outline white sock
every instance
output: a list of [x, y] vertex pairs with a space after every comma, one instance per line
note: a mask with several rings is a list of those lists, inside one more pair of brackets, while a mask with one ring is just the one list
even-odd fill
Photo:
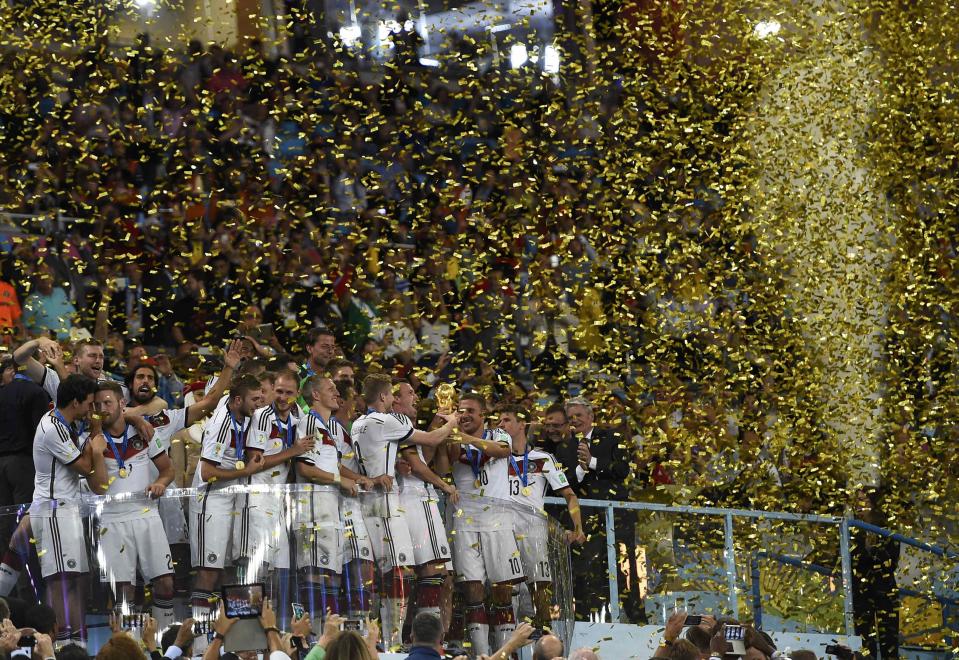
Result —
[[471, 650], [474, 657], [481, 655], [489, 655], [491, 651], [489, 640], [489, 624], [477, 623], [471, 623], [467, 625], [467, 632], [471, 645]]
[[175, 614], [174, 605], [172, 599], [168, 600], [154, 597], [153, 602], [152, 613], [153, 617], [157, 620], [158, 630], [163, 631], [175, 622]]
[[10, 595], [15, 588], [20, 576], [20, 571], [13, 568], [4, 562], [3, 564], [0, 564], [0, 596], [4, 597]]
[[382, 598], [380, 607], [381, 617], [381, 632], [385, 647], [388, 651], [401, 645], [402, 641], [403, 626], [405, 621], [406, 607], [406, 602], [405, 598]]

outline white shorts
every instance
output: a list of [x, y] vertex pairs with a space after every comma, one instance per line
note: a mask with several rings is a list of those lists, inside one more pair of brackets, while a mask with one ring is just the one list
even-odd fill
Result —
[[344, 544], [343, 560], [345, 564], [357, 559], [370, 561], [374, 559], [373, 549], [369, 533], [359, 501], [344, 497], [341, 501], [341, 515], [343, 520], [344, 530], [343, 538]]
[[457, 581], [465, 582], [469, 581], [488, 582], [492, 584], [508, 583], [513, 584], [523, 582], [525, 578], [522, 562], [515, 537], [512, 530], [503, 529], [492, 531], [457, 531], [453, 538], [453, 560]]
[[118, 522], [101, 521], [96, 539], [98, 546], [98, 558], [100, 562], [101, 581], [110, 582], [135, 583], [138, 564], [143, 577], [148, 583], [161, 576], [172, 574], [174, 570], [170, 549], [160, 517], [153, 516]]
[[294, 556], [298, 569], [317, 568], [330, 571], [338, 574], [342, 572], [344, 546], [342, 537], [343, 532], [339, 517], [339, 499], [336, 493], [324, 491], [304, 494], [297, 497], [294, 507]]
[[60, 573], [87, 573], [89, 569], [89, 562], [87, 554], [87, 542], [82, 519], [76, 509], [59, 508], [49, 517], [30, 516], [32, 531], [40, 561], [42, 577], [46, 577]]
[[552, 582], [549, 560], [548, 537], [545, 525], [534, 525], [518, 527], [515, 536], [527, 582], [540, 583], [547, 583]]
[[417, 495], [401, 495], [401, 503], [413, 546], [414, 564], [418, 566], [437, 563], [447, 563], [451, 558], [450, 545], [443, 520], [439, 510], [437, 500], [429, 495]]
[[190, 539], [189, 532], [184, 511], [183, 500], [180, 498], [163, 497], [158, 500], [160, 516], [162, 520], [167, 539], [170, 544], [180, 544], [189, 543]]
[[208, 486], [200, 495], [191, 498], [189, 508], [191, 559], [193, 567], [221, 569], [225, 567], [234, 524], [237, 514], [235, 507], [236, 496], [215, 490], [210, 490]]
[[373, 551], [379, 571], [385, 573], [397, 568], [415, 566], [413, 545], [404, 515], [395, 515], [389, 518], [381, 517], [374, 517], [366, 519]]

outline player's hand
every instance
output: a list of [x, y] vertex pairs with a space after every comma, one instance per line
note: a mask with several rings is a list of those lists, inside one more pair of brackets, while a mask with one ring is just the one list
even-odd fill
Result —
[[224, 356], [224, 365], [235, 371], [239, 365], [243, 358], [242, 347], [242, 340], [233, 339], [230, 343]]
[[346, 493], [351, 496], [358, 496], [359, 492], [357, 482], [349, 478], [343, 477], [340, 482], [340, 488]]
[[152, 440], [155, 433], [154, 427], [144, 417], [137, 415], [132, 415], [127, 421], [134, 427], [141, 439], [148, 443]]
[[459, 492], [455, 486], [447, 484], [447, 487], [443, 489], [446, 495], [448, 503], [454, 505], [458, 504], [460, 497]]
[[679, 637], [682, 631], [687, 615], [687, 611], [675, 611], [666, 621], [664, 633], [664, 639], [669, 642], [675, 642]]
[[317, 643], [325, 649], [330, 643], [338, 637], [341, 631], [340, 628], [344, 620], [339, 614], [328, 614], [323, 628], [323, 632]]
[[304, 612], [300, 618], [293, 618], [291, 622], [291, 629], [293, 636], [305, 639], [311, 635], [312, 631], [312, 623], [311, 618], [308, 612]]
[[35, 652], [42, 658], [50, 658], [55, 657], [54, 645], [50, 635], [44, 634], [35, 634]]
[[108, 449], [108, 444], [104, 435], [102, 432], [99, 432], [91, 436], [90, 441], [91, 448], [94, 454], [101, 454]]
[[117, 616], [113, 611], [109, 616], [109, 623], [111, 632], [115, 634], [122, 631], [122, 624], [121, 617]]
[[366, 491], [370, 491], [374, 488], [375, 484], [372, 478], [360, 475], [355, 480], [358, 486], [362, 489]]
[[174, 645], [181, 649], [186, 648], [193, 643], [195, 636], [193, 629], [194, 623], [194, 618], [187, 618], [182, 623], [175, 639]]
[[216, 633], [225, 636], [232, 627], [238, 620], [237, 618], [230, 618], [226, 616], [224, 604], [221, 601], [216, 619], [213, 624], [213, 628]]
[[567, 532], [566, 533], [567, 544], [572, 544], [581, 545], [586, 542], [586, 536], [582, 530], [583, 529], [575, 529]]
[[46, 337], [42, 337], [37, 340], [40, 352], [41, 360], [55, 367], [64, 367], [63, 357], [64, 358], [63, 350], [58, 342]]
[[147, 651], [151, 652], [157, 649], [157, 641], [158, 621], [153, 617], [146, 614], [142, 632], [142, 638]]
[[393, 477], [387, 474], [383, 474], [373, 479], [375, 485], [381, 488], [385, 491], [389, 491], [392, 490], [393, 482]]
[[298, 437], [294, 442], [293, 447], [297, 453], [297, 455], [302, 455], [312, 450], [315, 446], [316, 441], [315, 437], [311, 435], [306, 435], [308, 436]]
[[158, 499], [163, 496], [167, 487], [166, 485], [159, 481], [157, 481], [149, 485], [145, 492], [152, 499]]
[[265, 460], [262, 453], [258, 452], [251, 454], [244, 468], [240, 473], [244, 476], [251, 476], [263, 469], [264, 461]]
[[4, 619], [0, 631], [0, 649], [8, 653], [18, 648], [21, 635], [19, 630], [15, 627], [10, 619]]
[[395, 473], [404, 476], [409, 476], [412, 472], [412, 467], [410, 463], [406, 459], [401, 456], [398, 456], [395, 462]]

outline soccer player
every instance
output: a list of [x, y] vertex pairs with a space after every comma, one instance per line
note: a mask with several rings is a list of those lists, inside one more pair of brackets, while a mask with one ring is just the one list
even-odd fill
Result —
[[507, 405], [500, 410], [498, 427], [510, 435], [512, 442], [512, 453], [509, 459], [509, 498], [520, 505], [513, 509], [515, 535], [535, 608], [535, 626], [546, 629], [550, 622], [551, 578], [547, 538], [548, 534], [547, 519], [544, 507], [547, 488], [565, 499], [574, 528], [566, 534], [568, 542], [581, 543], [585, 542], [579, 505], [565, 474], [552, 455], [536, 447], [531, 447], [526, 434], [527, 414], [521, 406]]
[[[335, 491], [323, 488], [297, 497], [294, 517], [297, 566], [301, 572], [301, 596], [317, 622], [328, 612], [339, 613], [338, 599], [344, 554], [339, 497]], [[299, 435], [317, 438], [312, 450], [297, 458], [295, 465], [298, 482], [318, 484], [324, 486], [337, 485], [344, 493], [355, 496], [358, 492], [358, 485], [351, 478], [341, 476], [339, 467], [338, 438], [342, 432], [342, 427], [331, 419], [338, 404], [338, 391], [330, 378], [314, 375], [304, 380], [301, 393], [310, 404], [308, 411], [301, 418], [298, 428]]]
[[301, 366], [300, 377], [305, 379], [314, 375], [326, 373], [329, 365], [336, 355], [336, 344], [335, 335], [325, 327], [314, 327], [309, 331], [306, 341], [306, 349], [309, 359]]
[[248, 520], [242, 516], [236, 521], [236, 495], [221, 492], [225, 487], [235, 484], [249, 484], [252, 476], [263, 467], [263, 450], [248, 446], [252, 414], [263, 405], [264, 395], [260, 381], [254, 376], [246, 374], [233, 379], [226, 404], [219, 406], [204, 427], [199, 465], [195, 473], [193, 485], [199, 493], [190, 500], [189, 511], [192, 564], [196, 570], [192, 600], [195, 619], [207, 619], [212, 609], [213, 591], [216, 587], [227, 561], [226, 553], [233, 533], [233, 526], [248, 524]]
[[454, 543], [454, 565], [466, 607], [465, 624], [475, 654], [490, 654], [490, 618], [484, 604], [484, 584], [487, 580], [491, 583], [494, 648], [502, 646], [515, 628], [515, 614], [512, 608], [512, 585], [523, 582], [525, 577], [514, 533], [512, 516], [506, 514], [507, 509], [490, 506], [489, 497], [509, 501], [508, 467], [511, 450], [511, 437], [501, 429], [485, 429], [486, 399], [478, 393], [465, 393], [459, 398], [459, 434], [448, 447], [454, 483], [461, 496], [458, 509], [453, 517]]
[[393, 487], [396, 460], [401, 444], [410, 443], [432, 447], [438, 446], [451, 434], [457, 423], [456, 416], [447, 417], [444, 425], [429, 432], [416, 430], [408, 416], [391, 412], [394, 399], [390, 376], [375, 374], [363, 380], [363, 397], [369, 411], [354, 422], [351, 431], [362, 474], [371, 478], [376, 486], [384, 491], [382, 495], [364, 498], [364, 518], [369, 528], [375, 557], [385, 590], [381, 599], [381, 626], [385, 645], [389, 648], [400, 645], [405, 616], [406, 589], [405, 584], [410, 568], [415, 565], [413, 543], [399, 497]]
[[103, 453], [109, 481], [106, 495], [146, 494], [152, 499], [146, 504], [138, 499], [105, 502], [99, 517], [99, 532], [96, 537], [101, 568], [101, 579], [110, 583], [118, 601], [132, 604], [138, 563], [143, 577], [153, 585], [153, 615], [164, 629], [174, 622], [173, 598], [174, 594], [173, 560], [156, 499], [162, 496], [174, 477], [174, 468], [168, 453], [170, 438], [174, 433], [186, 427], [188, 409], [166, 410], [150, 419], [156, 433], [151, 441], [143, 439], [123, 418], [125, 407], [122, 390], [118, 382], [104, 381], [99, 384], [94, 401], [103, 421], [103, 432], [107, 446]]
[[[400, 446], [401, 454], [411, 466], [411, 473], [407, 475], [398, 474], [399, 498], [412, 537], [416, 579], [416, 614], [424, 611], [443, 618], [443, 603], [449, 602], [451, 582], [447, 580], [448, 574], [447, 565], [451, 560], [450, 545], [443, 519], [439, 511], [437, 490], [445, 494], [450, 504], [455, 505], [458, 501], [458, 493], [455, 487], [447, 483], [429, 467], [433, 459], [442, 457], [444, 465], [448, 465], [444, 455], [446, 450], [407, 443]], [[410, 383], [403, 381], [397, 383], [392, 408], [394, 412], [415, 419], [416, 414], [417, 394]], [[444, 621], [447, 627], [449, 622], [447, 617]]]
[[[254, 430], [248, 446], [262, 450], [264, 459], [261, 471], [252, 475], [251, 484], [273, 486], [290, 483], [290, 461], [312, 450], [314, 443], [313, 436], [303, 436], [298, 433], [299, 410], [295, 403], [299, 393], [298, 377], [294, 372], [284, 369], [273, 375], [271, 404], [254, 411], [252, 425]], [[263, 495], [253, 494], [244, 497], [249, 524], [244, 538], [234, 533], [234, 542], [239, 548], [239, 557], [261, 557], [264, 565], [286, 570], [290, 569], [290, 551], [286, 526], [285, 493], [269, 492]], [[251, 567], [251, 577], [259, 572], [260, 567]], [[266, 547], [266, 552], [257, 553], [257, 547]], [[261, 379], [264, 389], [269, 384]]]
[[93, 407], [97, 384], [86, 376], [72, 375], [61, 381], [57, 390], [56, 407], [42, 417], [35, 434], [33, 453], [36, 476], [30, 517], [43, 576], [46, 580], [48, 602], [55, 611], [60, 625], [58, 639], [85, 640], [84, 614], [89, 581], [89, 568], [86, 539], [79, 507], [81, 479], [85, 478], [93, 492], [102, 493], [107, 485], [107, 472], [103, 453], [108, 443], [95, 423], [86, 444], [82, 441], [77, 428], [79, 422], [87, 419]]

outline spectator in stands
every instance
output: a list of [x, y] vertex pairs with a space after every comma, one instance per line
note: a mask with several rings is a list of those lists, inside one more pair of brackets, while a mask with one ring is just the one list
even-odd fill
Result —
[[411, 637], [412, 647], [408, 656], [408, 660], [422, 660], [442, 658], [444, 652], [442, 643], [444, 635], [444, 629], [440, 618], [428, 612], [420, 612], [415, 616], [411, 625]]
[[541, 637], [535, 644], [533, 648], [532, 660], [552, 660], [558, 657], [562, 657], [564, 653], [564, 645], [561, 639], [554, 635], [548, 634]]
[[77, 310], [62, 287], [55, 285], [53, 275], [49, 267], [41, 263], [34, 274], [35, 290], [28, 295], [24, 303], [24, 326], [34, 336], [52, 333], [59, 340], [69, 339]]
[[582, 648], [573, 651], [569, 656], [567, 660], [600, 660], [600, 656], [596, 652], [591, 649]]

